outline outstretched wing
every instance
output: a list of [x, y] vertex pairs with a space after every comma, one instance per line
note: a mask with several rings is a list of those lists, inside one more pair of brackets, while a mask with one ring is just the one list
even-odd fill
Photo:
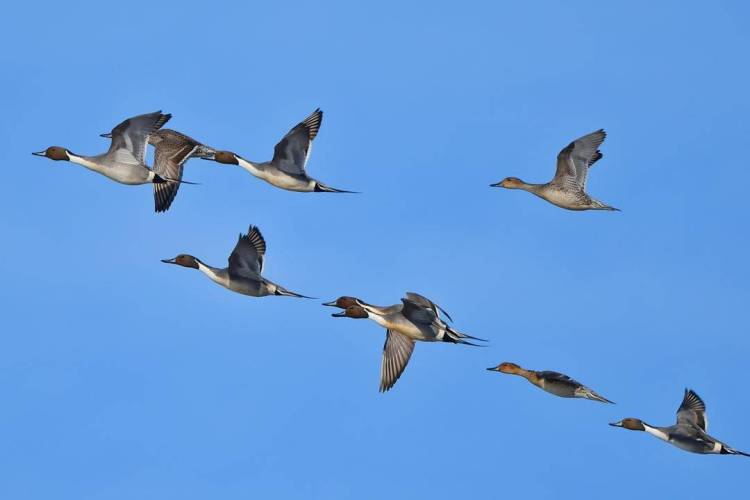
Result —
[[229, 272], [240, 276], [257, 277], [262, 273], [263, 267], [264, 255], [266, 251], [266, 244], [262, 235], [257, 227], [250, 225], [247, 235], [240, 234], [238, 241], [233, 251], [229, 257]]
[[385, 392], [392, 388], [403, 372], [412, 354], [415, 344], [414, 340], [395, 331], [387, 330], [387, 336], [384, 346], [381, 367], [381, 373], [380, 392]]
[[689, 423], [697, 426], [707, 433], [707, 421], [705, 404], [699, 396], [693, 391], [686, 388], [683, 400], [677, 411], [677, 424]]
[[112, 129], [111, 134], [111, 143], [108, 154], [115, 155], [121, 161], [123, 156], [122, 150], [128, 151], [137, 162], [143, 165], [145, 162], [145, 154], [149, 135], [160, 128], [170, 120], [172, 114], [162, 114], [160, 110], [152, 113], [135, 116], [125, 120]]
[[557, 158], [557, 168], [553, 183], [571, 188], [577, 188], [585, 190], [588, 171], [590, 167], [604, 155], [597, 148], [602, 144], [606, 137], [606, 132], [602, 129], [581, 137], [572, 142], [560, 151]]
[[306, 175], [305, 167], [311, 150], [312, 141], [316, 137], [322, 122], [323, 112], [318, 108], [304, 120], [291, 129], [274, 148], [274, 155], [271, 163], [281, 170], [292, 175]]

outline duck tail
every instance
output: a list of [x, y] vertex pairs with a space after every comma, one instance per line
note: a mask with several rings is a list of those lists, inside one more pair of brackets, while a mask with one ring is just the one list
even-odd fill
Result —
[[182, 184], [199, 185], [199, 183], [192, 182], [161, 176], [158, 174], [154, 173], [154, 176], [151, 182], [154, 184], [175, 183]]
[[281, 296], [286, 296], [300, 298], [312, 299], [316, 299], [315, 297], [311, 297], [296, 293], [286, 289], [278, 285], [277, 284], [274, 291], [274, 295]]
[[338, 189], [328, 186], [324, 184], [319, 181], [315, 181], [314, 188], [314, 192], [322, 192], [339, 193], [360, 194], [362, 193], [351, 191]]
[[483, 342], [487, 342], [487, 340], [465, 334], [454, 329], [448, 326], [444, 331], [442, 340], [445, 342], [460, 344], [483, 347], [482, 345], [477, 344], [470, 342], [465, 339], [475, 340]]
[[743, 456], [750, 457], [750, 454], [737, 450], [734, 449], [723, 444], [720, 453], [721, 454], [739, 455]]
[[615, 404], [614, 402], [607, 399], [600, 395], [594, 391], [586, 387], [581, 387], [576, 390], [577, 395], [583, 398], [601, 402], [604, 403]]
[[592, 199], [592, 208], [595, 210], [617, 211], [621, 211], [620, 209], [610, 206], [598, 200]]

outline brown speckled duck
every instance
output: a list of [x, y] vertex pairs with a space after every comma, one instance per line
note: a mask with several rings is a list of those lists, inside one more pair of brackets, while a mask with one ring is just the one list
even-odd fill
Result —
[[559, 207], [574, 211], [591, 210], [600, 210], [619, 211], [619, 210], [591, 197], [585, 192], [588, 171], [603, 155], [598, 149], [606, 137], [605, 131], [601, 129], [577, 139], [560, 151], [557, 158], [557, 168], [555, 176], [550, 182], [543, 184], [529, 184], [515, 177], [508, 177], [497, 183], [490, 185], [494, 187], [501, 187], [509, 189], [521, 189], [532, 193]]

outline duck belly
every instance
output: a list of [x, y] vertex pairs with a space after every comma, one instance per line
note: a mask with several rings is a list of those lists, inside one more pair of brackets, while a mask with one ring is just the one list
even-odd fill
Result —
[[275, 186], [285, 190], [301, 192], [310, 192], [314, 190], [314, 182], [307, 178], [287, 174], [277, 170], [264, 172], [264, 180]]
[[255, 297], [260, 297], [269, 295], [268, 290], [264, 283], [254, 280], [234, 279], [230, 278], [228, 281], [227, 288], [237, 293]]
[[149, 170], [142, 167], [120, 165], [98, 170], [99, 173], [119, 183], [129, 185], [140, 185], [149, 183]]
[[552, 189], [544, 192], [540, 197], [553, 204], [559, 207], [571, 210], [582, 210], [586, 208], [581, 204], [582, 199], [574, 194], [567, 191]]
[[547, 380], [543, 380], [541, 387], [544, 391], [559, 397], [571, 398], [575, 397], [575, 388], [571, 385], [553, 381]]
[[382, 326], [390, 330], [392, 330], [402, 334], [415, 340], [424, 341], [437, 341], [436, 334], [432, 329], [415, 324], [401, 317], [394, 318], [382, 317], [377, 317], [373, 318]]
[[702, 454], [713, 453], [713, 443], [708, 443], [704, 441], [680, 436], [672, 436], [669, 442], [675, 446], [681, 449], [689, 452]]

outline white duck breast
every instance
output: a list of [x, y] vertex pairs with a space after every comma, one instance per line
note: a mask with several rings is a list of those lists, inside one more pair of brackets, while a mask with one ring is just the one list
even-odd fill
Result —
[[225, 152], [215, 155], [214, 159], [223, 163], [236, 163], [254, 176], [282, 189], [300, 192], [327, 192], [350, 193], [350, 191], [339, 190], [328, 186], [319, 181], [308, 176], [306, 168], [312, 148], [312, 142], [317, 135], [322, 123], [323, 113], [319, 108], [289, 131], [274, 148], [274, 154], [272, 160], [267, 162], [256, 162], [248, 160], [234, 153]]
[[652, 426], [638, 419], [628, 418], [609, 425], [621, 427], [631, 430], [644, 431], [679, 448], [690, 452], [702, 454], [725, 454], [749, 456], [750, 454], [734, 449], [707, 434], [707, 428], [706, 407], [701, 398], [693, 390], [685, 389], [685, 393], [681, 404], [677, 411], [676, 425], [665, 427]]
[[[64, 148], [58, 147], [51, 147], [44, 151], [32, 154], [47, 157], [54, 160], [63, 160], [78, 164], [120, 183], [130, 185], [180, 183], [179, 179], [167, 179], [147, 167], [144, 161], [149, 138], [172, 117], [159, 111], [130, 118], [117, 125], [109, 134], [103, 134], [111, 140], [109, 149], [106, 153], [94, 156], [85, 156], [77, 155]], [[176, 186], [170, 194], [163, 194], [171, 188], [154, 189], [156, 212], [166, 211], [176, 192]]]
[[380, 378], [380, 392], [385, 392], [391, 389], [404, 371], [413, 352], [415, 341], [433, 342], [438, 341], [471, 345], [466, 339], [483, 340], [456, 331], [441, 319], [439, 313], [443, 309], [421, 295], [409, 292], [401, 299], [402, 303], [389, 306], [376, 306], [354, 298], [350, 298], [353, 305], [339, 305], [339, 301], [345, 297], [323, 305], [345, 308], [344, 312], [333, 315], [339, 317], [367, 318], [386, 328], [386, 339], [383, 349]]
[[232, 291], [245, 295], [257, 297], [272, 295], [311, 298], [288, 290], [262, 276], [264, 258], [266, 250], [266, 243], [258, 228], [251, 225], [246, 235], [240, 234], [238, 241], [228, 260], [228, 268], [217, 268], [207, 265], [191, 255], [182, 254], [172, 259], [166, 259], [162, 262], [198, 269], [216, 283]]

